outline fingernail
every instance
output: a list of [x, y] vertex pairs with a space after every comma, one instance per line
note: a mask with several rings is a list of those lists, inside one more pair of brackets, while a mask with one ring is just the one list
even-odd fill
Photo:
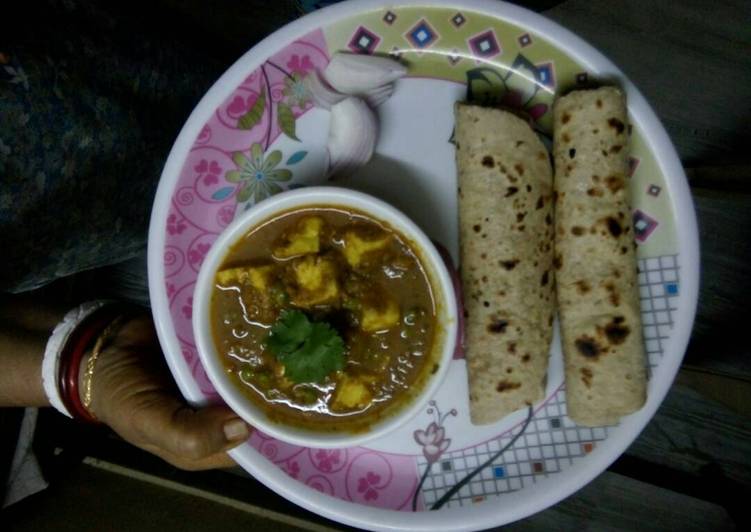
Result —
[[249, 437], [250, 433], [248, 425], [240, 419], [234, 419], [224, 423], [223, 429], [225, 436], [228, 441], [234, 441], [244, 439]]

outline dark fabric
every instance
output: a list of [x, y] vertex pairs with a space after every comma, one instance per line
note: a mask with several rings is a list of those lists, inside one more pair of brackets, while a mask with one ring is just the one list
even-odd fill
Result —
[[180, 129], [193, 107], [222, 72], [255, 42], [297, 15], [297, 8], [292, 0], [272, 3], [253, 1], [219, 3], [191, 1], [157, 0], [147, 3], [64, 0], [15, 2], [12, 13], [5, 11], [0, 39], [0, 245], [5, 255], [0, 263], [0, 290], [17, 292], [32, 289], [71, 273], [124, 260], [144, 250], [151, 204], [163, 163]]
[[0, 507], [5, 498], [7, 482], [16, 448], [19, 433], [24, 414], [24, 408], [0, 408]]

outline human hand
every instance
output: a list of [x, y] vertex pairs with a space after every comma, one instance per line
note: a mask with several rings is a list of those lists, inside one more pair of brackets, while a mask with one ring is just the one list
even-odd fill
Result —
[[[246, 441], [250, 432], [248, 425], [226, 406], [210, 406], [195, 410], [185, 403], [167, 369], [150, 317], [145, 314], [125, 322], [111, 343], [101, 353], [96, 362], [92, 380], [92, 400], [89, 410], [101, 421], [109, 426], [129, 443], [154, 454], [181, 469], [197, 470], [235, 466], [234, 462], [225, 452]], [[81, 367], [85, 369], [85, 359]]]

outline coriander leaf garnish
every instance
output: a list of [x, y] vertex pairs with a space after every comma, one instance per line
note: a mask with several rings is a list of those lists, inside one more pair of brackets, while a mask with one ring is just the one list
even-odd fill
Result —
[[285, 367], [285, 376], [296, 383], [307, 382], [319, 382], [332, 372], [343, 369], [344, 365], [344, 342], [337, 332], [329, 324], [322, 322], [311, 322], [304, 313], [296, 310], [284, 312], [272, 327], [266, 343], [268, 348]]

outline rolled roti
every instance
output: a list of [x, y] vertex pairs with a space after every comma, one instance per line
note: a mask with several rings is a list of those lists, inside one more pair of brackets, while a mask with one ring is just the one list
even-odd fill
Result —
[[616, 88], [606, 87], [595, 90], [575, 91], [557, 100], [554, 107], [554, 148], [556, 208], [556, 282], [564, 352], [568, 416], [579, 424], [591, 426], [613, 424], [622, 416], [636, 411], [644, 404], [646, 396], [646, 371], [637, 277], [637, 266], [629, 200], [627, 109], [623, 94]]
[[554, 315], [552, 172], [548, 152], [527, 122], [508, 112], [457, 103], [455, 108], [456, 126], [456, 159], [458, 168], [461, 274], [464, 290], [466, 355], [469, 380], [471, 421], [477, 424], [491, 423], [518, 409], [543, 399]]

